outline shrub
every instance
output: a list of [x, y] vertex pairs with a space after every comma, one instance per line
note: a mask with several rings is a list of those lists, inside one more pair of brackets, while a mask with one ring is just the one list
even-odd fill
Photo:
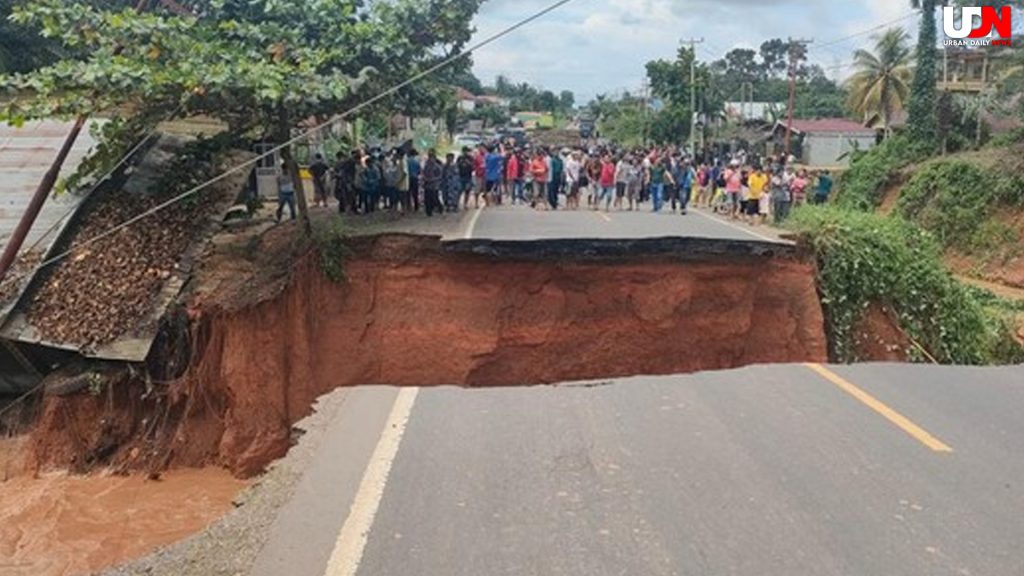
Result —
[[927, 157], [929, 151], [920, 145], [914, 144], [905, 136], [896, 136], [885, 141], [878, 146], [853, 158], [850, 168], [840, 177], [837, 201], [841, 206], [861, 210], [872, 210], [880, 204], [885, 187], [896, 171], [905, 166]]
[[347, 279], [345, 271], [345, 262], [350, 253], [347, 243], [347, 237], [340, 221], [333, 219], [328, 223], [314, 225], [313, 236], [313, 241], [319, 260], [321, 271], [331, 282], [340, 283]]
[[[788, 225], [814, 253], [818, 263], [818, 284], [826, 314], [828, 331], [835, 359], [844, 362], [858, 361], [854, 340], [854, 327], [871, 304], [882, 304], [896, 311], [902, 330], [940, 363], [979, 364], [1020, 361], [1023, 354], [1011, 337], [1003, 315], [988, 310], [969, 290], [954, 279], [942, 264], [938, 245], [929, 233], [901, 219], [833, 207], [805, 207], [796, 211]], [[906, 351], [913, 360], [923, 360], [924, 356], [916, 348]]]
[[1021, 184], [1017, 177], [1006, 176], [998, 172], [984, 169], [974, 164], [957, 160], [942, 160], [929, 164], [918, 171], [903, 189], [898, 204], [898, 213], [933, 233], [943, 247], [953, 247], [968, 253], [988, 252], [1017, 239], [1014, 231], [997, 221], [991, 219], [999, 205], [1017, 203]]

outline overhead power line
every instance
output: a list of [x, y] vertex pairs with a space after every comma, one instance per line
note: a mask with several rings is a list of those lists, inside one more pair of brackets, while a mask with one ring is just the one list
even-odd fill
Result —
[[883, 23], [871, 28], [864, 30], [830, 41], [819, 44], [814, 47], [816, 49], [826, 48], [832, 46], [872, 33], [908, 19], [917, 16], [918, 12], [914, 11], [894, 20]]
[[24, 274], [14, 281], [19, 281], [38, 270], [53, 264], [84, 248], [112, 235], [169, 207], [223, 180], [232, 175], [257, 164], [260, 160], [272, 156], [283, 149], [343, 120], [360, 111], [441, 70], [470, 55], [474, 52], [535, 21], [569, 3], [574, 0], [558, 0], [550, 5], [470, 46], [467, 50], [451, 56], [372, 97], [294, 137], [195, 186], [97, 235], [87, 239], [43, 261], [30, 273]]

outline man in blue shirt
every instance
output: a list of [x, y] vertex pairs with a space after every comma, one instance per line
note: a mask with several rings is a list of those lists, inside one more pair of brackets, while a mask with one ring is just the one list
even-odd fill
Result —
[[686, 215], [688, 210], [688, 206], [691, 200], [691, 195], [693, 186], [696, 179], [696, 173], [690, 160], [682, 160], [681, 176], [679, 180], [679, 187], [678, 194], [680, 205], [680, 214]]
[[409, 191], [413, 206], [413, 210], [418, 212], [420, 205], [419, 199], [420, 197], [420, 175], [422, 170], [418, 151], [412, 149], [408, 156], [408, 161]]
[[485, 157], [485, 204], [488, 205], [494, 202], [494, 193], [498, 191], [498, 187], [503, 169], [503, 159], [502, 155], [498, 153], [493, 145], [487, 148], [487, 153]]
[[833, 181], [829, 171], [824, 169], [818, 176], [818, 184], [812, 201], [816, 204], [823, 204], [827, 203], [833, 187]]

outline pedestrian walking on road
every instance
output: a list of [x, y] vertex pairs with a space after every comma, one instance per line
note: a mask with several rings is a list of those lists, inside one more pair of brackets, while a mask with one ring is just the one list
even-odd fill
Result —
[[376, 153], [371, 153], [366, 162], [366, 168], [363, 175], [364, 197], [364, 213], [375, 213], [379, 206], [383, 181], [383, 175], [381, 163]]
[[639, 162], [635, 156], [630, 156], [627, 166], [627, 188], [626, 193], [630, 211], [639, 210], [640, 199], [643, 176], [641, 173], [641, 168]]
[[537, 209], [542, 209], [546, 202], [546, 194], [549, 166], [543, 150], [538, 150], [535, 155], [531, 163], [531, 170], [533, 181], [533, 191], [531, 201], [531, 207]]
[[409, 181], [409, 195], [412, 205], [412, 210], [417, 213], [420, 209], [420, 199], [421, 193], [420, 178], [422, 170], [418, 150], [412, 149], [408, 155], [407, 164], [407, 169]]
[[351, 193], [354, 183], [355, 169], [354, 162], [339, 151], [336, 155], [335, 163], [332, 169], [332, 175], [334, 187], [334, 193], [339, 205], [339, 213], [345, 213], [349, 210], [355, 211], [352, 204]]
[[441, 211], [439, 200], [439, 194], [443, 180], [444, 174], [444, 169], [437, 157], [436, 150], [430, 149], [428, 152], [428, 157], [423, 169], [422, 180], [424, 191], [424, 204], [426, 213], [428, 217], [432, 217], [434, 213]]
[[807, 191], [810, 181], [806, 169], [801, 169], [791, 180], [790, 187], [792, 198], [792, 202], [794, 206], [799, 206], [805, 203], [806, 199]]
[[485, 206], [500, 204], [501, 191], [500, 186], [503, 169], [503, 157], [495, 146], [491, 146], [487, 150], [485, 157], [485, 189], [484, 200]]
[[314, 188], [314, 206], [317, 207], [321, 206], [325, 208], [328, 206], [328, 198], [326, 177], [330, 169], [321, 153], [315, 153], [314, 162], [310, 165], [309, 170], [312, 177]]
[[730, 218], [734, 219], [739, 219], [742, 205], [742, 173], [738, 161], [733, 161], [730, 166], [724, 171], [725, 189], [728, 201]]
[[769, 177], [763, 170], [761, 166], [757, 166], [752, 174], [748, 177], [749, 193], [749, 199], [747, 209], [745, 216], [749, 224], [756, 226], [762, 222], [761, 211], [763, 205], [768, 205], [763, 202], [768, 192], [769, 186]]
[[579, 205], [580, 181], [582, 165], [580, 161], [580, 155], [579, 151], [574, 150], [570, 154], [565, 163], [566, 185], [566, 208], [572, 210], [578, 209]]
[[654, 161], [648, 172], [648, 178], [653, 206], [653, 210], [656, 214], [663, 209], [665, 185], [673, 185], [672, 177], [668, 169], [668, 158]]
[[290, 218], [296, 220], [295, 201], [295, 190], [294, 181], [290, 172], [287, 162], [283, 162], [277, 177], [278, 191], [278, 206], [276, 214], [276, 220], [279, 224], [283, 214], [283, 210], [286, 205], [289, 208]]
[[788, 218], [791, 202], [791, 193], [784, 174], [780, 173], [775, 173], [771, 179], [771, 193], [775, 225], [780, 225]]
[[833, 185], [833, 181], [830, 173], [827, 169], [818, 174], [817, 186], [813, 200], [814, 204], [826, 204], [828, 201], [832, 191]]
[[557, 151], [550, 155], [550, 172], [548, 188], [548, 202], [552, 210], [558, 210], [559, 196], [561, 192], [564, 179], [564, 161], [561, 155]]
[[623, 155], [616, 164], [615, 169], [615, 194], [614, 207], [620, 211], [623, 209], [623, 203], [629, 183], [629, 160]]
[[460, 186], [463, 197], [463, 205], [467, 210], [469, 207], [469, 201], [473, 188], [474, 166], [474, 160], [469, 147], [463, 147], [461, 155], [456, 162], [460, 180]]
[[599, 210], [601, 202], [604, 202], [605, 211], [609, 213], [615, 191], [615, 180], [616, 168], [609, 154], [605, 154], [601, 161], [601, 166], [599, 180], [600, 190], [598, 198], [594, 205], [594, 211]]
[[455, 155], [449, 152], [446, 156], [445, 164], [443, 168], [442, 185], [445, 208], [445, 212], [457, 213], [459, 210], [459, 199], [461, 190], [460, 185], [460, 180], [457, 167], [455, 163]]
[[590, 155], [585, 168], [587, 175], [587, 180], [589, 184], [588, 189], [588, 207], [595, 208], [599, 205], [598, 197], [600, 193], [600, 180], [602, 165], [600, 156], [596, 153]]

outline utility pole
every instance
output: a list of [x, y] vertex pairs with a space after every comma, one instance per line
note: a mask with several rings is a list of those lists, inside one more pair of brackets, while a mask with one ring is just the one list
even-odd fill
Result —
[[696, 88], [695, 84], [696, 80], [696, 45], [701, 44], [705, 41], [703, 37], [698, 39], [693, 38], [681, 41], [684, 44], [688, 44], [691, 52], [690, 73], [690, 78], [689, 82], [690, 90], [690, 110], [691, 114], [690, 131], [690, 154], [696, 157], [695, 149], [696, 143]]
[[743, 82], [741, 85], [741, 117], [743, 121], [751, 120], [754, 114], [754, 87], [753, 82]]
[[649, 109], [648, 96], [648, 82], [646, 76], [643, 81], [641, 101], [642, 127], [642, 145], [646, 148], [648, 140], [648, 113]]
[[797, 46], [805, 46], [813, 43], [813, 39], [797, 39], [789, 38], [789, 95], [787, 119], [787, 125], [785, 141], [785, 153], [787, 163], [791, 152], [791, 141], [795, 102], [796, 86], [796, 61], [795, 54]]

